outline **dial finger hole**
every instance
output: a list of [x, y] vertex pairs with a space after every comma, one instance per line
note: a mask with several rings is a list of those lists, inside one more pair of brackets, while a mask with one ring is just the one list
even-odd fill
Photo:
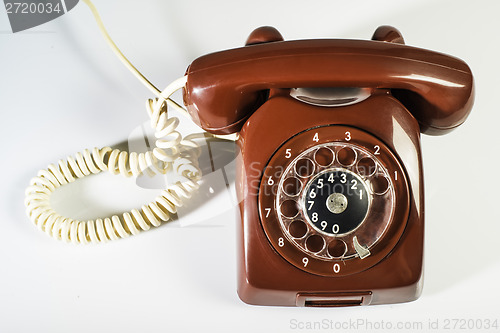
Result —
[[374, 194], [381, 195], [388, 191], [389, 186], [389, 182], [385, 176], [383, 175], [377, 175], [371, 179], [371, 187]]
[[339, 258], [343, 256], [347, 251], [347, 246], [345, 242], [341, 240], [335, 239], [329, 243], [328, 248], [328, 252], [331, 256], [335, 258]]
[[333, 161], [334, 157], [334, 154], [332, 150], [328, 148], [322, 147], [315, 152], [314, 158], [317, 164], [321, 166], [326, 166], [330, 165]]
[[307, 158], [303, 158], [296, 162], [295, 168], [296, 174], [303, 178], [311, 176], [314, 172], [315, 168], [314, 162]]
[[299, 210], [297, 206], [297, 202], [293, 200], [284, 200], [280, 207], [281, 214], [286, 217], [291, 218], [295, 217], [298, 214]]
[[372, 176], [376, 171], [376, 164], [374, 160], [368, 157], [365, 157], [358, 161], [357, 166], [357, 170], [359, 174], [363, 176], [368, 177]]
[[292, 237], [297, 238], [301, 238], [305, 236], [307, 232], [307, 227], [305, 223], [303, 221], [299, 220], [294, 220], [289, 226], [289, 232]]
[[311, 252], [315, 253], [319, 252], [324, 248], [325, 242], [323, 238], [319, 235], [312, 235], [307, 238], [305, 246]]
[[302, 185], [301, 181], [297, 178], [293, 177], [289, 177], [291, 178], [288, 178], [284, 181], [282, 186], [283, 190], [286, 194], [290, 196], [294, 196], [298, 194], [301, 191]]
[[344, 166], [350, 166], [355, 162], [356, 158], [356, 152], [352, 149], [348, 147], [343, 147], [337, 154], [337, 158], [338, 162]]

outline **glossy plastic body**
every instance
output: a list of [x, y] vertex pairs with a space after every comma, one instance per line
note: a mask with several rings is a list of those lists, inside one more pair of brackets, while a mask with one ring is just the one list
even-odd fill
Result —
[[[393, 303], [414, 300], [419, 296], [421, 289], [424, 219], [422, 172], [418, 124], [409, 112], [396, 100], [384, 92], [355, 105], [336, 108], [324, 108], [305, 104], [285, 97], [277, 96], [271, 99], [252, 115], [242, 128], [238, 143], [242, 152], [237, 167], [237, 193], [240, 204], [241, 219], [238, 244], [239, 272], [238, 294], [246, 302], [251, 304], [284, 305], [292, 306], [299, 305], [298, 295], [313, 301], [318, 298], [332, 301], [348, 292], [364, 295], [363, 304]], [[306, 129], [317, 126], [334, 124], [355, 126], [379, 138], [394, 152], [402, 151], [397, 155], [406, 172], [411, 192], [408, 220], [396, 223], [406, 223], [406, 227], [396, 246], [387, 257], [376, 265], [359, 273], [343, 277], [325, 277], [305, 272], [291, 265], [273, 249], [262, 228], [258, 211], [258, 188], [263, 170], [276, 148], [291, 137]]]
[[[343, 40], [308, 40], [285, 42], [275, 28], [265, 27], [254, 30], [245, 47], [212, 54], [196, 59], [187, 70], [188, 79], [184, 92], [184, 101], [195, 122], [207, 131], [218, 134], [239, 133], [238, 143], [240, 150], [237, 167], [236, 187], [240, 211], [238, 230], [238, 293], [242, 300], [250, 304], [296, 306], [345, 306], [405, 302], [418, 298], [422, 288], [424, 217], [424, 199], [420, 141], [420, 132], [437, 135], [448, 132], [465, 121], [471, 109], [474, 95], [472, 75], [468, 66], [461, 60], [441, 54], [404, 45], [400, 32], [391, 27], [380, 27], [372, 37], [377, 41]], [[405, 183], [404, 206], [391, 222], [399, 228], [397, 233], [388, 233], [384, 242], [392, 248], [387, 253], [359, 262], [352, 274], [332, 276], [311, 273], [297, 266], [273, 245], [263, 227], [262, 216], [259, 212], [259, 189], [265, 169], [273, 155], [291, 138], [313, 128], [335, 128], [327, 126], [346, 126], [366, 133], [365, 143], [368, 150], [377, 142], [382, 142], [390, 151], [401, 171]], [[369, 97], [352, 104], [333, 107], [325, 107], [304, 103], [290, 96], [290, 88], [335, 87], [363, 88], [364, 93], [369, 92]], [[300, 153], [315, 143], [301, 140], [297, 149]]]

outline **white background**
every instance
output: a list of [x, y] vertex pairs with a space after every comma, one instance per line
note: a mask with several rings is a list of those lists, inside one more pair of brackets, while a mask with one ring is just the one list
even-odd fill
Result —
[[[148, 119], [142, 103], [151, 95], [118, 61], [103, 40], [87, 7], [82, 3], [61, 18], [25, 32], [12, 34], [4, 8], [0, 10], [0, 112], [1, 116], [0, 247], [0, 332], [187, 332], [191, 331], [244, 332], [278, 332], [301, 331], [298, 326], [317, 321], [343, 323], [369, 321], [376, 328], [389, 322], [421, 323], [426, 330], [429, 320], [441, 327], [450, 319], [500, 320], [498, 308], [500, 268], [498, 236], [500, 232], [498, 138], [500, 118], [498, 109], [500, 45], [498, 41], [500, 1], [488, 1], [272, 1], [268, 0], [238, 1], [167, 1], [95, 0], [110, 33], [124, 53], [150, 80], [161, 88], [182, 75], [190, 62], [203, 54], [242, 45], [251, 30], [262, 25], [272, 25], [278, 28], [286, 39], [338, 37], [343, 38], [370, 38], [377, 25], [390, 24], [401, 30], [408, 44], [459, 56], [470, 65], [476, 77], [476, 101], [472, 114], [462, 127], [443, 137], [423, 137], [426, 195], [425, 287], [420, 300], [406, 304], [333, 309], [291, 308], [249, 306], [239, 300], [236, 293], [235, 222], [235, 203], [224, 184], [221, 170], [208, 175], [217, 191], [197, 209], [182, 212], [178, 221], [124, 240], [97, 246], [75, 246], [56, 241], [37, 231], [25, 215], [23, 203], [25, 188], [38, 169], [83, 149], [126, 142], [130, 134]], [[106, 214], [140, 205], [154, 197], [159, 190], [142, 190], [118, 177], [99, 176], [62, 191], [56, 204], [63, 213], [81, 218], [94, 214]], [[230, 180], [235, 168], [230, 162], [225, 171]], [[334, 325], [324, 327], [323, 331], [335, 331]]]

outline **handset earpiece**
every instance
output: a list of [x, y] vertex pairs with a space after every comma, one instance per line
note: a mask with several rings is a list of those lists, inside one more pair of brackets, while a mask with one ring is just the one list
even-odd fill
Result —
[[[225, 117], [223, 113], [221, 115], [222, 118], [217, 121], [213, 121], [206, 117], [205, 112], [199, 113], [196, 109], [187, 107], [193, 121], [205, 130], [215, 134], [230, 134], [238, 132], [250, 114], [266, 101], [269, 94], [269, 90], [261, 90], [241, 96], [241, 103], [247, 105], [246, 111], [235, 110], [238, 119], [233, 119], [231, 114]], [[269, 26], [263, 26], [255, 29], [251, 32], [245, 43], [245, 47], [274, 42], [283, 42], [284, 38], [276, 28]], [[193, 95], [187, 93], [186, 89], [183, 89], [184, 104], [188, 105], [192, 103], [189, 96]], [[203, 95], [202, 99], [211, 97], [210, 93], [206, 96], [203, 91], [199, 91], [198, 95]], [[187, 76], [191, 71], [191, 66], [189, 66], [186, 72]], [[225, 126], [224, 122], [228, 123]]]
[[[466, 93], [463, 101], [459, 101], [465, 106], [456, 110], [445, 113], [441, 110], [435, 108], [420, 95], [409, 90], [397, 89], [392, 89], [392, 94], [411, 111], [413, 115], [419, 122], [421, 132], [430, 135], [442, 135], [447, 133], [457, 127], [465, 121], [472, 107], [474, 96], [474, 89], [471, 76], [471, 81], [465, 88], [470, 89], [470, 93]], [[371, 40], [400, 44], [405, 44], [404, 38], [399, 30], [391, 26], [381, 26], [376, 29]], [[443, 99], [451, 99], [455, 98], [451, 95], [449, 96], [442, 96]], [[455, 96], [458, 98], [461, 96]]]

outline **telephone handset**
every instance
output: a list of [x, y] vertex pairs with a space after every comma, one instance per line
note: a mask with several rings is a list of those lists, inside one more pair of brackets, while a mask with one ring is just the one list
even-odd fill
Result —
[[419, 132], [435, 135], [447, 133], [465, 121], [473, 104], [473, 78], [469, 67], [461, 60], [445, 55], [404, 45], [403, 37], [395, 28], [384, 26], [376, 31], [372, 41], [352, 40], [312, 40], [284, 41], [275, 28], [265, 27], [254, 30], [245, 47], [211, 54], [198, 58], [189, 66], [184, 91], [184, 103], [195, 122], [207, 131], [218, 134], [239, 133], [240, 156], [236, 182], [241, 215], [239, 227], [239, 295], [246, 303], [273, 305], [324, 306], [361, 305], [412, 301], [421, 293], [424, 214], [423, 184]]
[[[461, 60], [445, 55], [396, 43], [355, 40], [317, 40], [277, 41], [273, 38], [272, 42], [255, 44], [242, 48], [210, 54], [197, 59], [188, 67], [185, 94], [185, 102], [193, 118], [203, 129], [218, 134], [227, 134], [239, 131], [245, 121], [266, 99], [266, 93], [269, 89], [307, 87], [353, 87], [391, 90], [392, 94], [402, 102], [419, 122], [423, 133], [430, 134], [443, 134], [459, 125], [466, 119], [473, 101], [473, 80], [469, 67]], [[386, 38], [377, 31], [373, 38]], [[389, 29], [383, 26], [380, 30]]]
[[[241, 220], [238, 224], [238, 292], [242, 300], [250, 304], [301, 306], [344, 306], [402, 302], [416, 299], [421, 292], [424, 219], [422, 165], [418, 133], [443, 134], [461, 124], [469, 114], [473, 101], [473, 80], [469, 67], [461, 60], [433, 52], [406, 46], [399, 31], [384, 25], [375, 31], [372, 41], [348, 40], [318, 40], [284, 41], [280, 33], [272, 27], [257, 28], [249, 37], [245, 47], [211, 54], [196, 59], [189, 67], [185, 76], [160, 91], [135, 69], [111, 41], [111, 47], [128, 68], [159, 97], [146, 103], [156, 137], [155, 148], [145, 153], [126, 152], [106, 147], [87, 150], [40, 171], [27, 188], [25, 203], [28, 215], [38, 228], [57, 239], [75, 243], [97, 243], [129, 236], [168, 220], [176, 213], [176, 209], [197, 190], [201, 176], [197, 163], [199, 148], [192, 135], [183, 138], [177, 130], [178, 120], [167, 116], [167, 106], [185, 110], [169, 97], [178, 89], [183, 89], [183, 100], [194, 122], [213, 135], [238, 133], [237, 143], [241, 152], [238, 156], [236, 185]], [[51, 208], [49, 195], [59, 187], [91, 174], [107, 171], [127, 177], [150, 173], [164, 173], [172, 169], [181, 179], [163, 191], [153, 202], [120, 215], [88, 221], [78, 221], [60, 215]], [[91, 9], [106, 39], [111, 40], [90, 0], [83, 0]]]

